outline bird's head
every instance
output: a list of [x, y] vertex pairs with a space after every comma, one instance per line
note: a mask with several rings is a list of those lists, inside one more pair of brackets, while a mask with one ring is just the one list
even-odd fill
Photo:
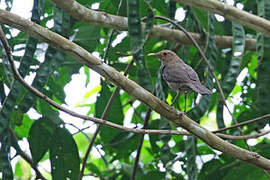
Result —
[[167, 50], [162, 50], [162, 51], [155, 53], [151, 53], [147, 55], [150, 56], [154, 56], [161, 60], [161, 61], [163, 64], [164, 65], [172, 64], [176, 62], [179, 62], [179, 59], [182, 63], [182, 61], [173, 51]]

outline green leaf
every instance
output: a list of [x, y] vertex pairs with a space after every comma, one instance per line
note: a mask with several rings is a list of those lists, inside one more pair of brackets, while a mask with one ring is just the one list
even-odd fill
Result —
[[[152, 29], [154, 21], [154, 14], [152, 9], [149, 3], [145, 3], [148, 5], [147, 12], [147, 14], [145, 26], [143, 33], [140, 32], [142, 31], [138, 29], [141, 28], [141, 24], [135, 24], [136, 21], [137, 23], [137, 17], [133, 17], [132, 14], [133, 11], [134, 13], [135, 7], [128, 7], [133, 9], [128, 10], [131, 11], [129, 15], [129, 31], [131, 42], [131, 54], [135, 54], [141, 49], [143, 49], [143, 47]], [[131, 2], [136, 0], [133, 0], [129, 2], [132, 4]], [[140, 23], [140, 20], [139, 21]]]
[[71, 134], [65, 129], [58, 127], [55, 130], [49, 147], [51, 166], [52, 177], [54, 180], [63, 179], [77, 180], [79, 176], [80, 168], [80, 160], [77, 146]]
[[[37, 72], [34, 80], [32, 84], [32, 86], [39, 90], [42, 90], [43, 87], [46, 83], [50, 75], [53, 71], [52, 67], [50, 65], [50, 61], [53, 61], [55, 56], [56, 50], [50, 46], [49, 47], [46, 52], [45, 59], [45, 60], [40, 66]], [[30, 108], [35, 100], [36, 100], [36, 96], [33, 96], [33, 94], [29, 92], [28, 92], [23, 99], [20, 104], [19, 107], [22, 111], [26, 113]]]
[[[214, 42], [214, 32], [215, 34], [214, 27], [214, 22], [215, 20], [214, 15], [210, 14], [208, 16], [209, 30], [208, 43], [207, 45], [205, 54], [208, 59], [211, 66], [214, 67], [216, 66], [217, 52], [217, 48]], [[199, 122], [200, 118], [204, 115], [207, 110], [208, 110], [211, 98], [211, 95], [205, 95], [207, 96], [203, 96], [200, 101], [192, 110], [187, 113], [189, 117], [198, 122]], [[213, 77], [209, 69], [206, 74], [205, 86], [210, 89], [212, 89], [214, 86], [213, 81]]]
[[206, 11], [197, 8], [192, 8], [192, 11], [196, 17], [196, 19], [197, 17], [200, 23], [203, 27], [204, 29], [208, 30], [209, 26], [208, 25], [208, 14], [204, 12]]
[[[40, 91], [41, 91], [48, 81], [50, 77], [50, 76], [59, 66], [63, 65], [64, 62], [67, 62], [67, 58], [65, 57], [63, 53], [59, 52], [58, 50], [51, 46], [49, 46], [46, 51], [45, 56], [45, 62], [41, 63], [36, 73], [36, 75], [31, 85]], [[61, 9], [55, 7], [54, 12], [54, 24], [53, 31], [57, 32], [62, 35], [65, 36], [67, 35], [67, 32], [62, 31], [62, 28], [67, 29], [66, 14], [63, 13]], [[33, 104], [37, 97], [32, 95], [32, 93], [28, 92], [24, 97], [21, 102], [19, 106], [19, 107], [22, 111], [26, 113]], [[56, 81], [58, 80], [54, 78], [55, 82], [50, 82], [51, 87], [50, 88], [54, 90], [56, 97], [57, 97], [61, 100], [65, 98], [65, 95], [63, 91], [62, 86], [59, 89], [59, 84], [66, 83], [66, 81]], [[73, 65], [71, 69], [76, 69]]]
[[23, 115], [22, 111], [21, 111], [18, 109], [14, 109], [11, 114], [11, 121], [15, 123], [14, 124], [18, 126], [22, 125], [23, 117]]
[[17, 136], [20, 138], [28, 137], [29, 132], [32, 125], [34, 121], [32, 119], [31, 120], [27, 114], [21, 114], [21, 112], [19, 112], [22, 117], [21, 116], [22, 120], [22, 124], [18, 126], [15, 126], [14, 130]]
[[[124, 117], [121, 104], [119, 93], [118, 93], [115, 98], [105, 118], [106, 119], [110, 120], [110, 121], [118, 124], [122, 124], [123, 122]], [[96, 109], [95, 117], [101, 117], [102, 114], [111, 95], [111, 92], [106, 83], [102, 81], [101, 83], [102, 89], [100, 93], [100, 96], [98, 96], [95, 109]], [[101, 127], [100, 134], [102, 142], [103, 142], [106, 144], [110, 142], [114, 137], [120, 133], [120, 131], [116, 129], [113, 129], [109, 127]]]
[[2, 105], [4, 101], [4, 100], [6, 97], [6, 95], [4, 89], [4, 83], [1, 79], [1, 76], [0, 79], [0, 101]]
[[140, 19], [139, 11], [139, 7], [140, 3], [139, 0], [128, 0], [128, 32], [130, 36], [130, 43], [131, 53], [133, 54], [137, 53], [141, 46], [142, 42], [142, 35]]
[[13, 84], [14, 80], [13, 73], [11, 69], [11, 66], [8, 60], [6, 53], [4, 49], [2, 49], [3, 53], [3, 59], [2, 61], [4, 62], [2, 62], [4, 70], [4, 71], [6, 78], [7, 79], [9, 84]]
[[92, 163], [87, 163], [86, 168], [89, 169], [90, 172], [95, 174], [99, 176], [101, 176], [101, 173], [96, 165]]
[[93, 94], [98, 93], [100, 92], [102, 88], [101, 85], [99, 85], [95, 87], [94, 88], [87, 92], [86, 93], [84, 96], [85, 100], [86, 99], [92, 96]]
[[34, 122], [30, 130], [29, 134], [28, 141], [30, 145], [31, 154], [34, 162], [36, 164], [40, 161], [47, 151], [48, 150], [51, 143], [51, 140], [55, 138], [53, 135], [54, 135], [56, 129], [56, 125], [50, 121], [51, 120], [44, 118], [42, 118]]
[[187, 160], [186, 164], [187, 168], [188, 179], [189, 178], [191, 180], [197, 180], [198, 172], [196, 161], [197, 151], [197, 145], [196, 147], [197, 142], [196, 137], [190, 136], [189, 135], [185, 144], [185, 149]]
[[16, 178], [17, 179], [27, 179], [32, 176], [31, 168], [32, 167], [28, 165], [30, 164], [28, 164], [23, 160], [22, 159], [20, 160], [16, 163], [14, 175]]
[[[196, 158], [197, 152], [196, 147], [197, 149], [196, 142], [196, 138], [194, 137], [188, 137], [188, 139], [185, 144], [186, 150], [188, 152], [186, 156], [187, 156], [187, 172], [189, 179], [197, 179], [198, 173], [198, 171], [196, 163]], [[209, 14], [208, 17], [209, 34], [207, 47], [206, 49], [206, 53], [205, 53], [208, 59], [211, 66], [215, 68], [217, 56], [217, 49], [214, 43], [214, 16]], [[188, 112], [188, 116], [192, 118], [194, 120], [198, 122], [200, 122], [201, 117], [203, 116], [208, 109], [210, 104], [211, 96], [203, 96], [198, 104], [192, 110]], [[210, 71], [208, 69], [205, 86], [212, 90], [213, 86], [213, 80], [212, 82], [213, 77]]]
[[90, 70], [87, 66], [83, 66], [84, 70], [84, 75], [85, 73], [86, 79], [85, 86], [87, 86], [87, 85], [90, 81]]
[[1, 144], [0, 155], [0, 164], [1, 162], [0, 169], [1, 167], [0, 172], [2, 172], [2, 176], [3, 180], [13, 180], [13, 173], [11, 164], [10, 151], [10, 136], [8, 130], [6, 130], [1, 134], [0, 139]]
[[[160, 148], [157, 144], [157, 143], [160, 139], [159, 136], [155, 135], [149, 135], [151, 147], [151, 153], [154, 154], [158, 154], [160, 152]], [[160, 119], [156, 120], [155, 120], [151, 122], [149, 129], [157, 129], [159, 128], [160, 120]]]
[[100, 43], [99, 41], [100, 31], [100, 27], [92, 25], [82, 24], [77, 24], [78, 28], [78, 32], [75, 35], [74, 42], [81, 46], [82, 47], [90, 52], [94, 51], [99, 43]]
[[[233, 46], [231, 58], [229, 67], [225, 67], [227, 72], [224, 76], [223, 80], [222, 81], [222, 87], [224, 94], [225, 98], [227, 98], [235, 87], [236, 79], [238, 76], [241, 70], [242, 58], [245, 48], [245, 32], [243, 27], [239, 24], [232, 22], [232, 26], [233, 40]], [[217, 123], [219, 128], [225, 127], [223, 117], [223, 111], [224, 107], [222, 102], [220, 101], [218, 105], [217, 112]]]
[[223, 89], [225, 98], [227, 98], [233, 89], [235, 85], [236, 81], [236, 79], [238, 76], [240, 72], [240, 68], [242, 60], [242, 56], [244, 52], [245, 46], [245, 34], [244, 29], [241, 25], [234, 23], [232, 23], [232, 30], [234, 39], [233, 42], [233, 46], [232, 57], [231, 62], [229, 67], [228, 72], [225, 76], [222, 83], [223, 87], [222, 86]]
[[[270, 88], [270, 76], [269, 78], [270, 70], [270, 36], [268, 35], [263, 35], [262, 33], [258, 33], [257, 38], [257, 51], [258, 57], [257, 78], [257, 87], [256, 85], [257, 93], [257, 101], [256, 105], [261, 116], [262, 115], [267, 114], [269, 113], [269, 109], [270, 103], [270, 99], [265, 97], [268, 97], [269, 93], [268, 89]], [[260, 0], [257, 5], [259, 14], [262, 17], [268, 20], [270, 19], [270, 15], [269, 11], [270, 5], [269, 1]], [[266, 122], [267, 124], [267, 121], [263, 121], [265, 122], [261, 124], [262, 128]]]
[[[127, 175], [129, 177], [131, 177], [133, 169], [133, 166], [129, 164], [125, 163], [123, 163], [121, 164], [122, 168], [123, 169], [121, 169], [123, 173]], [[141, 177], [143, 174], [142, 167], [141, 169], [139, 165], [136, 173], [136, 177]]]
[[[175, 18], [176, 10], [176, 2], [172, 1], [169, 1], [169, 10], [168, 15], [170, 19], [174, 19]], [[154, 2], [156, 2], [155, 0]]]
[[225, 167], [223, 163], [221, 163], [221, 161], [217, 159], [213, 159], [205, 163], [204, 164], [199, 174], [198, 179], [201, 180], [209, 179], [210, 180], [214, 180], [218, 177], [223, 177], [228, 173], [229, 169], [230, 168], [224, 168], [223, 170], [223, 167]]
[[144, 57], [143, 52], [144, 51], [140, 50], [132, 57], [134, 57], [137, 67], [137, 71], [138, 83], [147, 90], [151, 92], [152, 90], [152, 83], [149, 72], [145, 65]]
[[157, 73], [157, 79], [155, 87], [156, 91], [156, 96], [160, 99], [164, 101], [168, 95], [168, 87], [167, 83], [163, 80], [161, 72], [161, 68]]
[[[241, 165], [236, 165], [230, 168], [230, 170], [226, 170], [229, 172], [224, 176], [221, 177], [224, 177], [224, 180], [235, 180], [239, 179], [240, 176], [242, 178], [240, 179], [251, 180], [258, 179], [263, 180], [267, 180], [269, 179], [261, 169], [255, 168], [252, 166], [247, 164], [241, 163]], [[220, 173], [219, 176], [220, 178]]]
[[224, 128], [225, 126], [224, 120], [223, 117], [223, 113], [224, 107], [222, 106], [224, 106], [222, 102], [223, 101], [219, 101], [217, 107], [217, 124], [218, 128]]
[[166, 173], [164, 172], [154, 171], [150, 171], [145, 175], [144, 175], [141, 177], [136, 178], [136, 179], [141, 180], [150, 179], [148, 180], [153, 179], [166, 179]]
[[128, 31], [130, 38], [130, 48], [136, 63], [138, 80], [140, 85], [149, 91], [152, 91], [152, 83], [151, 81], [149, 72], [146, 67], [142, 48], [150, 32], [153, 25], [153, 17], [154, 15], [152, 10], [149, 5], [149, 8], [148, 6], [147, 20], [145, 30], [143, 34], [142, 33], [140, 19], [139, 11], [139, 7], [140, 3], [139, 0], [128, 0]]
[[114, 158], [119, 159], [119, 158], [123, 158], [125, 159], [130, 156], [130, 154], [136, 150], [138, 145], [138, 138], [134, 133], [120, 132], [118, 135], [113, 138], [110, 142], [105, 145], [109, 150], [111, 152], [115, 152], [117, 153]]
[[[4, 104], [1, 110], [0, 119], [0, 134], [1, 132], [1, 124], [3, 123], [7, 125], [8, 122], [4, 122], [8, 120], [4, 119], [9, 116], [11, 112], [14, 108], [16, 101], [20, 93], [18, 92], [22, 92], [22, 85], [16, 81], [15, 80], [7, 98], [6, 99]], [[29, 37], [29, 38], [26, 45], [24, 54], [20, 61], [20, 66], [18, 70], [21, 76], [24, 77], [28, 74], [30, 70], [30, 66], [33, 62], [33, 57], [36, 50], [37, 43], [38, 43], [37, 39], [33, 38], [34, 37]], [[32, 11], [32, 15], [31, 20], [39, 24], [40, 20], [41, 13], [42, 8], [41, 7], [43, 3], [43, 0], [34, 0], [34, 5]]]

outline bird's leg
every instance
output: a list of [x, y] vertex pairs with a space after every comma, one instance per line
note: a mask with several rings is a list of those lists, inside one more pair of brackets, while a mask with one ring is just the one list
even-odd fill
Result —
[[171, 106], [173, 106], [174, 102], [175, 102], [179, 95], [179, 92], [177, 92], [177, 93], [173, 100], [172, 101]]
[[184, 93], [185, 97], [185, 102], [184, 113], [186, 113], [186, 105], [187, 97], [188, 93], [186, 92]]

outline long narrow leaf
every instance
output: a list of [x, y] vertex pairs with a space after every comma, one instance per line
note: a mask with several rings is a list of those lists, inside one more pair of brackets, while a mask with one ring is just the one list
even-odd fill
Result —
[[66, 129], [60, 128], [59, 127], [55, 129], [53, 136], [54, 137], [50, 144], [50, 149], [49, 147], [50, 152], [51, 170], [53, 179], [55, 180], [64, 179], [76, 180], [77, 179], [79, 175], [80, 165], [80, 160], [77, 146], [72, 136]]
[[[186, 149], [189, 153], [186, 155], [188, 159], [187, 168], [187, 172], [189, 179], [197, 180], [198, 172], [196, 162], [197, 151], [196, 150], [196, 138], [194, 137], [190, 137], [189, 136], [188, 141], [185, 142]], [[215, 67], [217, 55], [217, 49], [214, 43], [214, 16], [209, 14], [208, 17], [209, 34], [208, 37], [208, 45], [206, 49], [206, 55], [209, 61], [211, 66]], [[195, 120], [199, 122], [201, 118], [209, 108], [210, 100], [211, 100], [211, 96], [203, 96], [197, 106], [193, 108], [189, 113], [188, 111], [188, 116]], [[212, 90], [213, 86], [213, 82], [212, 79], [213, 79], [212, 75], [210, 71], [207, 72], [207, 73], [205, 86]]]
[[[7, 97], [6, 98], [0, 113], [0, 135], [3, 130], [8, 124], [8, 119], [7, 119], [10, 115], [16, 103], [16, 101], [19, 95], [19, 92], [22, 92], [23, 87], [16, 81], [15, 80]], [[25, 52], [21, 60], [20, 66], [18, 70], [22, 77], [25, 77], [27, 73], [28, 73], [30, 69], [30, 65], [32, 64], [34, 58], [33, 57], [36, 50], [36, 47], [38, 42], [35, 38], [30, 37], [29, 38], [26, 45]], [[42, 1], [38, 0], [35, 0], [34, 3], [31, 20], [39, 24], [40, 22], [41, 9], [43, 2], [43, 0]]]
[[[270, 46], [269, 47], [270, 41], [270, 36], [268, 35], [264, 35], [260, 33], [258, 33], [257, 38], [257, 50], [258, 58], [257, 79], [257, 84], [256, 88], [257, 94], [257, 104], [259, 112], [262, 115], [269, 113], [270, 102], [270, 98], [265, 97], [269, 97], [270, 79]], [[270, 14], [269, 10], [270, 6], [270, 2], [266, 0], [258, 0], [258, 6], [257, 4], [259, 15], [262, 17], [269, 20], [270, 18]], [[266, 120], [263, 124], [262, 122], [262, 128], [266, 122], [267, 124]]]
[[10, 136], [8, 130], [5, 130], [0, 137], [1, 144], [0, 155], [0, 172], [2, 172], [2, 176], [3, 180], [13, 180], [13, 173], [11, 165], [10, 150]]
[[146, 33], [142, 34], [141, 27], [139, 12], [139, 0], [128, 0], [128, 31], [130, 36], [130, 40], [131, 54], [134, 54], [134, 58], [136, 63], [137, 69], [137, 73], [139, 84], [145, 88], [146, 89], [150, 91], [152, 90], [152, 84], [149, 72], [146, 67], [142, 48], [151, 30], [151, 28], [153, 24], [153, 14], [152, 9], [148, 10], [147, 21], [146, 25], [145, 32]]

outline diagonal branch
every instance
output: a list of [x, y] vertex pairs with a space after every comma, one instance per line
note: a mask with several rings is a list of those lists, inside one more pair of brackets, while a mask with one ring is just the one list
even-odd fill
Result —
[[259, 32], [270, 35], [270, 21], [258, 16], [239, 9], [237, 8], [217, 0], [175, 0], [175, 1], [183, 3], [187, 5], [201, 9], [203, 9], [212, 13], [215, 13], [225, 17], [227, 19], [238, 23], [249, 28]]
[[[53, 0], [57, 5], [67, 12], [73, 17], [79, 21], [103, 27], [111, 28], [120, 31], [128, 31], [127, 18], [106, 13], [106, 12], [95, 11], [87, 8], [80, 4], [74, 0]], [[181, 31], [164, 27], [156, 26], [154, 25], [149, 37], [153, 39], [162, 40], [166, 40], [174, 42], [177, 42], [182, 45], [191, 45], [192, 41]], [[233, 36], [215, 36], [214, 40], [216, 45], [220, 48], [227, 48], [232, 46]], [[247, 38], [245, 43], [248, 50], [256, 50], [256, 40], [252, 38]], [[190, 33], [195, 40], [201, 45], [205, 45], [205, 40], [200, 34], [196, 33]], [[144, 28], [144, 23], [143, 26]]]
[[[76, 44], [55, 33], [52, 32], [34, 23], [7, 11], [0, 10], [0, 23], [8, 25], [23, 31], [36, 38], [52, 45], [75, 59], [81, 63], [86, 65], [103, 76], [110, 81], [120, 87], [135, 98], [139, 100], [164, 117], [182, 127], [201, 139], [210, 146], [215, 149], [225, 153], [231, 156], [259, 167], [266, 170], [270, 170], [270, 160], [269, 160], [258, 154], [241, 148], [223, 140], [214, 134], [198, 124], [179, 111], [171, 107], [131, 80], [127, 78], [112, 67], [104, 63], [99, 59], [94, 56], [87, 51]], [[89, 119], [101, 123], [110, 124], [110, 122], [99, 119], [86, 116], [73, 112], [66, 108], [62, 107], [29, 85], [24, 81], [16, 70], [13, 61], [13, 69], [17, 79], [25, 86], [29, 89], [32, 89], [34, 93], [48, 102], [49, 102], [55, 107], [83, 119]], [[8, 54], [11, 55], [10, 50], [4, 46]], [[118, 125], [121, 129], [122, 126]]]

